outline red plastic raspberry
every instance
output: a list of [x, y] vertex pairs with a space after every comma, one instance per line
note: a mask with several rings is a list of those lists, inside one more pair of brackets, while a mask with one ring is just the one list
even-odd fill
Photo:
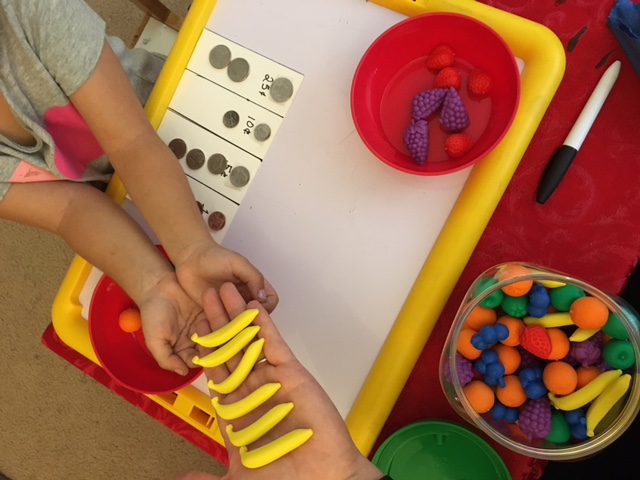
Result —
[[455, 52], [447, 45], [443, 44], [437, 46], [429, 55], [426, 61], [426, 67], [438, 70], [453, 65], [455, 58]]
[[459, 89], [461, 82], [462, 75], [456, 68], [450, 67], [446, 67], [439, 71], [434, 80], [433, 87], [439, 89], [452, 87], [456, 89]]
[[520, 345], [526, 350], [540, 358], [547, 359], [552, 351], [552, 345], [550, 337], [545, 328], [539, 325], [529, 325], [524, 328], [520, 336]]

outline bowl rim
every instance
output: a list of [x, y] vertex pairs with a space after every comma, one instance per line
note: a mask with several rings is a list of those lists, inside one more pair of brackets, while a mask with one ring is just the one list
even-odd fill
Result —
[[[553, 269], [526, 262], [504, 262], [487, 269], [478, 275], [467, 291], [453, 321], [442, 351], [439, 366], [441, 387], [448, 401], [461, 416], [481, 430], [498, 443], [511, 450], [527, 456], [546, 460], [563, 461], [580, 459], [598, 452], [610, 445], [628, 429], [640, 411], [640, 323], [637, 312], [620, 297], [607, 293], [580, 279]], [[473, 409], [463, 393], [456, 366], [457, 350], [452, 346], [456, 345], [467, 314], [485, 298], [504, 286], [524, 280], [554, 280], [575, 285], [591, 295], [596, 296], [606, 304], [609, 309], [617, 315], [629, 333], [630, 342], [633, 347], [636, 360], [633, 369], [633, 381], [625, 404], [617, 418], [602, 432], [593, 438], [578, 443], [551, 449], [525, 445], [509, 438], [496, 430], [479, 414]], [[475, 291], [480, 281], [490, 276], [490, 272], [497, 272], [506, 266], [515, 264], [524, 266], [530, 269], [533, 273], [514, 277], [497, 282], [476, 295]], [[452, 399], [447, 393], [448, 383], [452, 387], [457, 401], [462, 407], [463, 413], [457, 409]], [[447, 381], [444, 374], [447, 370], [452, 381]]]
[[[352, 120], [360, 138], [372, 154], [384, 163], [396, 170], [419, 176], [438, 176], [452, 174], [473, 166], [489, 155], [501, 142], [510, 130], [520, 109], [521, 91], [521, 72], [516, 57], [508, 43], [495, 29], [483, 22], [473, 17], [461, 13], [447, 12], [430, 12], [409, 17], [394, 24], [377, 36], [364, 52], [355, 69], [350, 88], [350, 107]], [[435, 19], [442, 18], [454, 18], [470, 22], [491, 33], [495, 39], [509, 54], [510, 62], [516, 74], [514, 106], [511, 110], [509, 118], [503, 129], [492, 144], [487, 147], [485, 151], [463, 163], [444, 169], [435, 171], [411, 169], [398, 165], [387, 159], [374, 148], [369, 138], [365, 135], [357, 114], [358, 106], [356, 101], [361, 69], [369, 55], [377, 48], [379, 42], [399, 29], [411, 23], [421, 21], [426, 17]], [[454, 163], [456, 159], [450, 159], [439, 163]]]

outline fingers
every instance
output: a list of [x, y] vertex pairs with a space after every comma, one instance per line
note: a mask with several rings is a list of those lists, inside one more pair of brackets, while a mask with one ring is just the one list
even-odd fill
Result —
[[221, 480], [221, 477], [220, 477], [203, 472], [187, 472], [174, 479], [177, 480]]
[[269, 313], [274, 310], [279, 300], [274, 289], [257, 268], [252, 265], [246, 258], [242, 257], [241, 261], [235, 262], [233, 275], [246, 286], [251, 298], [261, 303]]
[[161, 368], [171, 371], [183, 376], [188, 373], [189, 368], [185, 362], [179, 356], [175, 354], [172, 346], [163, 339], [151, 337], [150, 339], [147, 339], [146, 343], [149, 350]]

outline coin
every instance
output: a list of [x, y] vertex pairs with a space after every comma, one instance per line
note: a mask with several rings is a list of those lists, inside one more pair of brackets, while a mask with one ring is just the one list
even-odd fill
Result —
[[213, 211], [209, 216], [207, 220], [210, 229], [214, 231], [219, 231], [223, 229], [226, 223], [226, 217], [222, 212], [218, 211]]
[[230, 175], [230, 180], [232, 184], [237, 187], [241, 187], [245, 186], [249, 182], [250, 174], [249, 170], [245, 167], [241, 166], [237, 166], [232, 169]]
[[248, 77], [250, 68], [249, 63], [243, 58], [234, 58], [229, 64], [227, 69], [227, 73], [230, 79], [235, 82], [242, 82]]
[[269, 138], [271, 134], [271, 130], [269, 126], [266, 124], [259, 124], [255, 127], [254, 134], [255, 138], [259, 141], [265, 141]]
[[193, 170], [199, 169], [203, 166], [205, 159], [205, 154], [201, 150], [197, 149], [191, 149], [187, 154], [186, 159], [186, 163], [189, 168]]
[[239, 115], [235, 110], [231, 110], [226, 112], [223, 116], [223, 123], [226, 127], [231, 128], [232, 128], [238, 125], [240, 119]]
[[281, 103], [287, 101], [293, 94], [293, 85], [291, 81], [286, 78], [281, 77], [274, 80], [269, 90], [271, 97], [277, 102]]
[[209, 56], [209, 61], [212, 66], [217, 69], [222, 69], [226, 67], [229, 63], [231, 59], [231, 50], [226, 46], [221, 44], [216, 46], [210, 51]]
[[179, 138], [175, 138], [169, 142], [168, 146], [173, 153], [177, 159], [181, 159], [185, 155], [187, 147], [185, 141]]
[[208, 169], [211, 173], [216, 175], [221, 174], [224, 172], [227, 166], [227, 161], [224, 155], [219, 153], [215, 153], [208, 159], [207, 166]]

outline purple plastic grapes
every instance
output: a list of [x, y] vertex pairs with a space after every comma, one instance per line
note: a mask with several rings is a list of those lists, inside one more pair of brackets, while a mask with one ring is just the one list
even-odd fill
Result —
[[408, 151], [411, 157], [415, 160], [418, 165], [424, 165], [426, 161], [429, 147], [429, 131], [427, 122], [424, 120], [416, 120], [418, 121], [413, 121], [411, 125], [405, 129], [404, 136], [404, 144]]
[[572, 342], [568, 356], [584, 366], [588, 366], [598, 364], [601, 360], [601, 332], [599, 332], [584, 342]]
[[552, 414], [550, 402], [545, 396], [536, 400], [530, 400], [520, 413], [518, 421], [518, 424], [522, 432], [530, 438], [544, 438], [549, 435], [551, 428], [551, 418]]
[[424, 91], [415, 96], [412, 102], [412, 109], [410, 113], [413, 118], [417, 120], [424, 120], [437, 110], [440, 108], [447, 93], [447, 89], [442, 88], [438, 89], [433, 89]]
[[454, 87], [450, 87], [444, 99], [440, 116], [440, 122], [445, 129], [450, 132], [458, 132], [463, 130], [469, 126], [470, 120], [468, 113], [462, 99]]

